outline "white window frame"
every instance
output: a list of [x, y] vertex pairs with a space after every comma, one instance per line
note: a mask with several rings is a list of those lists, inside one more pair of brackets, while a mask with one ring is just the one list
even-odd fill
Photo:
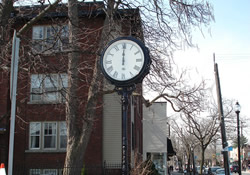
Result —
[[43, 174], [46, 175], [57, 175], [57, 169], [41, 169], [43, 170]]
[[[67, 133], [66, 122], [59, 122], [59, 149], [66, 149], [67, 144]], [[62, 137], [66, 137], [64, 140], [66, 140], [66, 144], [65, 142], [66, 146], [64, 147], [63, 148], [61, 144], [63, 139], [62, 138]]]
[[[44, 122], [42, 126], [43, 137], [42, 136], [43, 141], [42, 143], [44, 151], [45, 150], [53, 150], [57, 149], [57, 144], [58, 146], [57, 139], [58, 141], [57, 137], [58, 138], [57, 134], [58, 128], [57, 122]], [[48, 140], [50, 140], [50, 145], [51, 143], [50, 147], [44, 147], [46, 146], [45, 142]], [[46, 129], [48, 130], [46, 134]], [[51, 129], [52, 131], [49, 130]], [[50, 138], [52, 139], [49, 139]]]
[[[62, 150], [66, 150], [66, 147], [61, 147], [62, 141], [61, 136], [65, 137], [65, 136], [67, 137], [67, 133], [66, 122], [64, 121], [51, 121], [47, 122], [30, 122], [29, 142], [29, 150], [38, 151], [53, 151]], [[45, 147], [45, 141], [48, 136], [56, 137], [55, 138], [55, 147]], [[46, 132], [45, 134], [46, 125], [52, 125], [55, 124], [55, 132], [47, 134]], [[32, 137], [35, 136], [39, 136], [39, 147], [35, 147], [35, 149], [32, 145]], [[41, 125], [38, 127], [39, 131], [39, 135], [33, 135], [31, 131], [32, 131], [32, 125], [39, 125], [37, 124]], [[64, 139], [66, 142], [65, 144], [67, 145], [67, 139], [66, 140]], [[62, 129], [62, 125], [64, 125], [64, 127], [62, 131]], [[63, 130], [63, 133], [62, 132]]]
[[30, 169], [29, 171], [29, 175], [41, 175], [41, 169]]
[[69, 41], [69, 38], [68, 25], [61, 25], [63, 26], [55, 25], [36, 25], [34, 26], [33, 27], [32, 33], [33, 47], [33, 52], [37, 53], [41, 53], [48, 54], [55, 51], [58, 52], [67, 50]]
[[[39, 150], [41, 147], [41, 123], [39, 122], [34, 122], [30, 123], [29, 142], [30, 143], [29, 147], [30, 149]], [[32, 146], [34, 142], [32, 142], [33, 138], [32, 140], [33, 137], [39, 137], [38, 142], [39, 140], [39, 146], [37, 147]], [[39, 134], [32, 134], [32, 131], [34, 128], [35, 127], [35, 129], [39, 129]], [[39, 128], [37, 128], [34, 126], [30, 126], [34, 124], [35, 125], [39, 124]], [[35, 140], [36, 142], [36, 139]]]
[[68, 76], [65, 72], [60, 74], [47, 74], [49, 75], [41, 74], [32, 74], [30, 78], [31, 83], [30, 84], [30, 102], [33, 103], [58, 103], [65, 102], [66, 92], [66, 91], [68, 87]]
[[29, 171], [29, 175], [62, 175], [62, 170], [60, 169], [30, 169]]

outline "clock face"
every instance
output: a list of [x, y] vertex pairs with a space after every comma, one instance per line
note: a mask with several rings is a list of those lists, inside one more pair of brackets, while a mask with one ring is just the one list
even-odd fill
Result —
[[143, 68], [145, 60], [145, 56], [143, 51], [141, 47], [135, 42], [131, 40], [126, 39], [122, 39], [114, 42], [110, 45], [108, 47], [105, 51], [104, 56], [103, 54], [102, 64], [104, 71], [111, 79], [118, 81], [127, 81], [132, 79], [136, 77], [140, 73]]

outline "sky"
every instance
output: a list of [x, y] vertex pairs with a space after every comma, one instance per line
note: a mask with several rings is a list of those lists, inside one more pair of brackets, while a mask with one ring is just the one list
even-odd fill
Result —
[[[183, 48], [183, 50], [174, 53], [174, 59], [180, 68], [187, 68], [191, 70], [190, 75], [192, 81], [199, 81], [198, 78], [202, 78], [208, 80], [208, 82], [215, 86], [214, 67], [213, 54], [215, 54], [215, 60], [218, 65], [222, 97], [228, 99], [237, 100], [241, 106], [240, 116], [244, 116], [249, 122], [245, 123], [249, 126], [249, 129], [243, 129], [243, 135], [249, 135], [248, 139], [250, 144], [250, 77], [250, 12], [249, 14], [250, 6], [250, 0], [208, 0], [213, 6], [214, 10], [215, 22], [211, 23], [211, 27], [203, 29], [203, 36], [199, 30], [193, 31], [193, 42], [199, 45], [199, 49]], [[19, 0], [22, 2], [34, 2], [34, 0]]]
[[[203, 30], [203, 36], [200, 31], [195, 31], [193, 37], [193, 41], [199, 45], [199, 49], [189, 49], [185, 48], [181, 51], [176, 52], [174, 55], [174, 59], [177, 63], [179, 67], [187, 68], [193, 71], [193, 76], [195, 80], [198, 77], [202, 77], [214, 83], [214, 89], [215, 87], [214, 65], [213, 54], [215, 54], [215, 60], [218, 65], [221, 89], [222, 97], [238, 101], [241, 106], [240, 116], [246, 118], [246, 124], [249, 128], [243, 129], [243, 134], [246, 136], [250, 135], [250, 14], [249, 12], [250, 8], [250, 0], [244, 0], [237, 1], [233, 0], [210, 0], [211, 4], [213, 5], [215, 18], [215, 22], [213, 22], [209, 28]], [[249, 142], [250, 144], [250, 137], [248, 137]]]

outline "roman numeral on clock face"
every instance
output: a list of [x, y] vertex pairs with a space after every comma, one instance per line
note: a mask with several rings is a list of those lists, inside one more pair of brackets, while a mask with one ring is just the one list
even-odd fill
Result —
[[131, 77], [133, 77], [134, 76], [132, 72], [130, 72]]
[[124, 80], [125, 78], [125, 74], [123, 72], [121, 75], [121, 79]]
[[140, 67], [136, 65], [134, 67], [135, 70], [139, 71], [140, 69]]
[[123, 49], [126, 49], [126, 43], [123, 43], [122, 46]]
[[116, 70], [113, 75], [114, 78], [117, 78], [118, 74], [118, 72]]
[[141, 52], [139, 51], [139, 49], [138, 51], [133, 54], [136, 55]]
[[120, 51], [119, 50], [118, 46], [116, 46], [114, 47], [116, 51]]
[[111, 66], [107, 68], [107, 70], [109, 73], [112, 72], [113, 68], [113, 66]]
[[106, 59], [105, 64], [112, 64], [112, 60], [107, 60]]

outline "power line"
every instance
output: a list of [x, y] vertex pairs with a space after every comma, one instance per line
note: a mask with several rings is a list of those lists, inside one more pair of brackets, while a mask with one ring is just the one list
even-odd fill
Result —
[[216, 52], [216, 58], [217, 56], [216, 60], [223, 61], [231, 61], [248, 60], [246, 61], [250, 60], [250, 53], [224, 53], [226, 54], [222, 53], [218, 54]]

